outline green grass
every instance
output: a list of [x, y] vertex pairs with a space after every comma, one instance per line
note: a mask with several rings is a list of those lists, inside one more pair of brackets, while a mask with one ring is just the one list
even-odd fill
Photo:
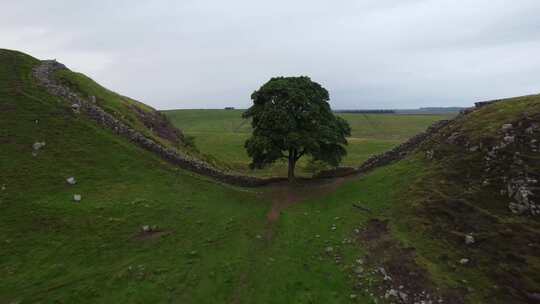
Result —
[[[255, 303], [349, 303], [352, 288], [346, 274], [329, 260], [319, 260], [317, 256], [325, 246], [323, 240], [335, 241], [348, 232], [345, 225], [337, 232], [330, 233], [328, 226], [336, 214], [350, 214], [349, 202], [342, 196], [308, 205], [313, 211], [313, 217], [305, 218], [300, 208], [283, 213], [283, 219], [269, 227], [266, 218], [270, 205], [265, 193], [222, 185], [208, 179], [174, 168], [150, 153], [140, 149], [81, 115], [73, 114], [69, 105], [46, 93], [33, 82], [30, 70], [39, 62], [28, 56], [10, 51], [0, 50], [0, 104], [2, 116], [0, 120], [0, 183], [5, 189], [0, 191], [0, 277], [0, 303], [71, 302], [134, 303]], [[155, 225], [168, 234], [159, 238], [142, 240], [137, 238], [142, 225]], [[357, 185], [352, 184], [340, 191], [351, 191], [348, 195], [370, 195], [356, 187], [371, 187], [369, 182]], [[47, 145], [32, 157], [32, 143], [44, 140]], [[271, 241], [257, 238], [270, 230], [275, 234]], [[64, 179], [74, 175], [78, 181], [76, 185], [68, 185]], [[82, 203], [72, 202], [73, 194], [82, 194]], [[320, 242], [310, 241], [316, 232], [322, 235]], [[359, 300], [367, 299], [366, 295], [359, 294]], [[372, 190], [383, 189], [382, 183]], [[350, 220], [360, 215], [351, 213]]]
[[[358, 294], [358, 302], [370, 303], [370, 296], [354, 290], [345, 270], [321, 255], [325, 247], [331, 244], [337, 247], [339, 242], [350, 235], [352, 228], [365, 222], [367, 216], [352, 209], [350, 203], [362, 200], [375, 210], [385, 210], [405, 182], [404, 174], [413, 174], [406, 164], [386, 168], [365, 179], [348, 183], [332, 194], [325, 195], [284, 211], [279, 221], [269, 226], [266, 219], [272, 193], [262, 189], [243, 189], [222, 185], [202, 177], [174, 168], [150, 153], [140, 149], [81, 115], [74, 115], [69, 106], [46, 93], [34, 83], [29, 70], [39, 62], [25, 55], [1, 50], [0, 55], [0, 106], [3, 114], [0, 123], [0, 163], [1, 167], [0, 184], [6, 188], [0, 191], [0, 277], [0, 303], [64, 302], [141, 303], [155, 302], [190, 303], [350, 303], [349, 294]], [[154, 239], [141, 240], [137, 238], [142, 225], [156, 225], [169, 235]], [[32, 157], [32, 143], [45, 140], [46, 146]], [[343, 247], [350, 259], [361, 252], [361, 248]], [[69, 186], [64, 179], [74, 175], [79, 182]], [[74, 203], [71, 196], [82, 193], [82, 202]], [[274, 235], [271, 240], [256, 238], [270, 232]], [[336, 232], [328, 229], [340, 217]]]
[[[255, 197], [254, 193], [220, 185], [208, 180], [173, 168], [153, 155], [136, 147], [83, 117], [72, 113], [69, 106], [46, 94], [34, 85], [29, 70], [38, 62], [29, 57], [2, 50], [0, 54], [0, 105], [4, 114], [0, 120], [1, 168], [0, 184], [6, 187], [0, 194], [0, 272], [2, 279], [0, 286], [0, 303], [19, 301], [23, 303], [46, 302], [170, 302], [225, 302], [233, 295], [241, 273], [248, 270], [244, 258], [253, 246], [253, 231], [261, 230], [268, 204]], [[156, 225], [171, 234], [160, 239], [143, 241], [134, 239], [142, 225]], [[32, 143], [45, 140], [46, 145], [36, 157], [32, 156]], [[79, 182], [71, 187], [64, 180], [74, 175]], [[76, 193], [82, 194], [82, 203], [74, 203], [71, 196]]]
[[[244, 148], [244, 143], [251, 133], [251, 126], [249, 121], [241, 118], [242, 110], [173, 110], [164, 112], [174, 125], [183, 130], [185, 134], [195, 137], [195, 143], [200, 151], [230, 168], [238, 172], [260, 176], [286, 176], [286, 162], [279, 162], [267, 168], [260, 170], [250, 170], [248, 166], [250, 160]], [[388, 115], [366, 114], [338, 114], [348, 121], [352, 128], [352, 132], [347, 149], [349, 154], [343, 159], [342, 166], [358, 166], [364, 161], [371, 156], [388, 150], [418, 133], [424, 130], [435, 121], [448, 118], [451, 116], [439, 115]], [[298, 166], [298, 175], [303, 176], [309, 176], [315, 172], [308, 168], [308, 158], [302, 158]]]
[[[533, 248], [521, 246], [538, 238], [538, 220], [508, 216], [504, 200], [490, 187], [476, 193], [467, 187], [475, 170], [481, 162], [478, 155], [455, 151], [442, 145], [445, 157], [435, 161], [427, 161], [421, 153], [338, 185], [296, 188], [294, 193], [307, 199], [284, 210], [276, 222], [268, 223], [266, 216], [273, 202], [280, 203], [279, 188], [244, 189], [225, 185], [176, 168], [80, 115], [73, 114], [69, 105], [46, 93], [33, 82], [30, 71], [39, 61], [20, 53], [0, 49], [0, 215], [0, 303], [375, 303], [370, 293], [376, 290], [378, 278], [368, 273], [364, 279], [374, 285], [367, 291], [355, 289], [350, 275], [355, 260], [370, 253], [359, 243], [342, 241], [355, 238], [355, 229], [365, 227], [372, 218], [389, 220], [391, 236], [398, 245], [415, 248], [415, 261], [440, 289], [455, 288], [466, 294], [466, 303], [509, 303], [517, 298], [493, 286], [502, 283], [496, 278], [516, 275], [535, 291], [538, 286], [539, 259]], [[385, 148], [384, 143], [404, 140], [416, 128], [423, 129], [431, 116], [377, 116], [364, 118], [360, 115], [350, 118], [359, 151], [350, 154], [372, 153]], [[205, 111], [178, 111], [200, 132], [185, 128], [187, 134], [214, 134], [209, 138], [222, 139], [222, 144], [207, 142], [207, 147], [233, 159], [241, 149], [229, 142], [241, 143], [238, 134], [249, 136], [249, 125], [226, 129], [229, 122], [241, 123], [238, 111], [207, 111], [212, 123], [202, 118]], [[463, 119], [444, 130], [452, 133], [455, 128], [473, 134], [474, 122], [495, 126], [517, 119], [522, 114], [509, 104], [489, 106], [475, 113], [474, 121]], [[453, 240], [454, 230], [465, 231], [461, 225], [477, 229], [484, 238], [476, 247], [464, 247], [462, 237]], [[157, 225], [166, 235], [150, 239], [140, 239], [142, 225]], [[512, 105], [538, 115], [537, 98]], [[477, 209], [463, 209], [450, 203], [450, 199], [465, 196]], [[343, 257], [339, 265], [324, 251], [329, 245]], [[367, 129], [368, 120], [379, 120], [379, 135]], [[32, 143], [45, 140], [46, 146], [32, 157]], [[465, 255], [475, 262], [466, 268], [455, 263]], [[507, 258], [509, 254], [525, 254], [527, 264]], [[79, 183], [69, 186], [64, 180], [74, 175]], [[358, 203], [370, 209], [369, 214], [351, 206]], [[71, 196], [82, 193], [82, 202], [74, 203]], [[379, 258], [391, 256], [395, 248], [391, 248]]]

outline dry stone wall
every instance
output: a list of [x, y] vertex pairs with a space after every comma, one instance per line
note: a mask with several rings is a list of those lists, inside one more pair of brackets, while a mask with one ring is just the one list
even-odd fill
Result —
[[[218, 180], [230, 184], [249, 187], [260, 186], [286, 179], [282, 178], [274, 178], [264, 179], [234, 174], [217, 169], [204, 162], [186, 155], [180, 154], [177, 150], [165, 147], [128, 126], [101, 108], [92, 96], [88, 101], [69, 88], [60, 84], [54, 77], [54, 72], [58, 70], [67, 69], [64, 65], [53, 60], [45, 60], [33, 70], [34, 76], [38, 81], [51, 94], [62, 98], [67, 101], [75, 112], [82, 112], [101, 125], [128, 139], [146, 150], [156, 153], [162, 158], [180, 167]], [[402, 159], [411, 153], [426, 139], [448, 124], [451, 120], [443, 120], [435, 123], [426, 130], [387, 152], [373, 156], [367, 160], [359, 168], [344, 167], [323, 171], [315, 175], [314, 178], [329, 178], [364, 173], [378, 167], [386, 165]], [[459, 115], [465, 115], [468, 111]]]
[[131, 141], [141, 147], [157, 154], [164, 159], [184, 169], [192, 171], [218, 180], [229, 184], [252, 187], [264, 185], [275, 181], [278, 179], [263, 179], [252, 177], [233, 174], [221, 171], [200, 160], [181, 154], [175, 149], [165, 147], [151, 139], [146, 137], [140, 132], [131, 128], [104, 110], [95, 102], [95, 98], [85, 99], [69, 88], [60, 84], [54, 77], [54, 72], [67, 68], [66, 66], [53, 60], [43, 60], [41, 64], [34, 68], [33, 75], [40, 84], [43, 85], [50, 94], [63, 98], [67, 102], [69, 102], [71, 107], [74, 111], [83, 113], [95, 121], [102, 126], [110, 129], [117, 134]]

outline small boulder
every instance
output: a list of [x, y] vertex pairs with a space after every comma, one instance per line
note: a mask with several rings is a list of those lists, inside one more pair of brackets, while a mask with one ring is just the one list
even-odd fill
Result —
[[510, 211], [515, 214], [521, 214], [525, 213], [528, 209], [529, 208], [525, 205], [520, 204], [512, 202], [510, 202], [508, 208], [509, 206]]
[[467, 258], [463, 258], [458, 262], [463, 265], [468, 264], [470, 260]]
[[66, 179], [66, 182], [71, 185], [77, 184], [76, 183], [76, 181], [74, 177], [70, 177]]
[[408, 295], [407, 293], [400, 291], [399, 292], [399, 298], [405, 303], [407, 303]]
[[47, 144], [44, 142], [35, 142], [32, 146], [35, 151], [37, 151], [44, 147]]
[[475, 243], [475, 239], [474, 238], [471, 234], [467, 234], [466, 236], [465, 234], [465, 244], [468, 245], [473, 244]]
[[329, 246], [325, 248], [325, 252], [328, 253], [330, 253], [334, 251], [333, 247]]
[[398, 297], [399, 295], [397, 290], [393, 289], [388, 289], [390, 290], [387, 290], [384, 297], [386, 298], [384, 299], [387, 299], [391, 297]]
[[76, 103], [75, 103], [71, 105], [71, 107], [74, 113], [78, 114], [79, 112], [80, 114], [80, 105]]
[[515, 140], [515, 136], [506, 136], [502, 139], [507, 143], [513, 143]]
[[511, 124], [503, 124], [501, 128], [503, 132], [506, 132], [513, 128], [513, 125]]
[[152, 230], [150, 226], [151, 225], [143, 225], [142, 227], [141, 225], [141, 230], [144, 232], [151, 232]]
[[74, 194], [73, 197], [74, 202], [80, 202], [82, 200], [82, 196], [79, 194]]

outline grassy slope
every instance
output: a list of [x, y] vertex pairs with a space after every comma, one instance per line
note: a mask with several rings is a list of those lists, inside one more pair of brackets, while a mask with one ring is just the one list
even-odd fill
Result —
[[[0, 51], [0, 173], [0, 185], [6, 185], [0, 192], [0, 277], [0, 302], [78, 302], [269, 303], [350, 303], [350, 294], [358, 294], [357, 303], [371, 303], [370, 291], [354, 290], [349, 275], [354, 259], [368, 253], [356, 243], [343, 244], [344, 238], [353, 238], [355, 228], [365, 226], [370, 218], [390, 219], [393, 237], [418, 251], [417, 262], [428, 270], [431, 278], [441, 287], [470, 288], [468, 299], [470, 303], [485, 303], [488, 296], [498, 296], [502, 291], [490, 290], [494, 283], [489, 270], [498, 268], [498, 261], [486, 260], [478, 267], [461, 267], [454, 262], [464, 256], [481, 259], [482, 250], [464, 247], [459, 242], [434, 233], [432, 220], [424, 212], [426, 193], [440, 194], [433, 189], [442, 189], [444, 195], [459, 193], [459, 182], [453, 187], [440, 187], [441, 181], [448, 182], [445, 172], [450, 169], [458, 170], [459, 159], [440, 164], [427, 162], [421, 154], [387, 167], [381, 168], [358, 180], [351, 180], [332, 193], [314, 198], [285, 210], [278, 222], [268, 228], [265, 216], [269, 206], [264, 195], [257, 195], [253, 192], [219, 185], [200, 177], [176, 170], [150, 154], [98, 127], [94, 123], [72, 113], [68, 106], [51, 97], [35, 86], [30, 77], [30, 70], [37, 60], [19, 53]], [[484, 108], [483, 116], [493, 118], [495, 127], [518, 114], [515, 107], [503, 108]], [[140, 225], [158, 225], [170, 235], [150, 240], [136, 240]], [[343, 263], [338, 265], [323, 251], [330, 245], [343, 256]], [[34, 141], [46, 141], [48, 145], [35, 157], [31, 156]], [[359, 202], [371, 209], [371, 214], [359, 211], [350, 205]], [[74, 186], [66, 185], [65, 178], [73, 175], [80, 181]], [[74, 193], [82, 193], [83, 201], [77, 205], [70, 200]], [[274, 234], [270, 240], [256, 238], [270, 230]], [[489, 303], [504, 302], [502, 298], [489, 298]], [[518, 108], [531, 109], [531, 104], [519, 103]], [[491, 119], [471, 128], [491, 125]], [[462, 125], [467, 127], [471, 121], [465, 120]], [[335, 223], [336, 230], [329, 229]]]
[[64, 85], [69, 87], [83, 97], [89, 100], [92, 95], [96, 98], [96, 102], [100, 107], [120, 120], [125, 124], [138, 131], [157, 142], [167, 147], [175, 148], [184, 154], [194, 155], [196, 157], [200, 156], [197, 152], [186, 145], [182, 143], [178, 144], [166, 138], [161, 137], [143, 123], [134, 109], [137, 109], [148, 116], [155, 116], [158, 111], [147, 105], [127, 97], [118, 94], [101, 86], [86, 75], [69, 70], [58, 70], [55, 75], [58, 81]]
[[[435, 160], [429, 161], [420, 153], [414, 157], [422, 163], [422, 177], [410, 185], [410, 189], [401, 194], [400, 203], [393, 208], [395, 234], [407, 245], [414, 246], [420, 255], [420, 261], [428, 268], [435, 279], [447, 285], [468, 289], [468, 299], [473, 303], [524, 303], [525, 292], [538, 292], [540, 288], [540, 256], [536, 241], [540, 236], [540, 225], [537, 217], [512, 215], [508, 209], [509, 198], [499, 191], [506, 189], [506, 184], [501, 182], [504, 176], [510, 176], [507, 164], [498, 164], [498, 169], [505, 168], [502, 172], [489, 173], [484, 170], [485, 156], [491, 147], [502, 140], [501, 125], [511, 122], [516, 128], [525, 114], [537, 121], [540, 117], [540, 94], [509, 99], [503, 102], [487, 106], [455, 121], [429, 142], [424, 144], [423, 150], [435, 150]], [[521, 151], [530, 172], [540, 172], [540, 157], [535, 153]], [[461, 134], [469, 146], [480, 146], [480, 150], [473, 152], [467, 150], [463, 144], [451, 144], [446, 141], [446, 137], [456, 133]], [[477, 241], [474, 245], [465, 245], [463, 236], [472, 232]], [[473, 262], [465, 267], [457, 262], [466, 257]]]
[[[319, 214], [319, 220], [309, 227], [285, 214], [283, 223], [274, 225], [275, 237], [270, 243], [255, 236], [267, 233], [266, 214], [269, 206], [262, 197], [250, 191], [219, 185], [200, 177], [176, 170], [149, 153], [99, 127], [83, 116], [73, 114], [68, 105], [45, 93], [31, 79], [30, 69], [39, 62], [23, 54], [2, 50], [0, 54], [0, 104], [2, 116], [0, 120], [0, 167], [0, 184], [6, 188], [0, 191], [0, 277], [0, 302], [103, 302], [107, 303], [130, 302], [146, 303], [151, 302], [200, 303], [232, 302], [245, 303], [261, 302], [270, 303], [296, 302], [301, 303], [348, 303], [351, 287], [345, 275], [332, 262], [315, 259], [304, 260], [304, 252], [319, 252], [324, 244], [309, 242], [303, 236], [321, 233], [323, 239], [338, 239], [338, 233], [330, 234], [327, 228], [329, 221], [337, 214], [350, 211], [346, 208]], [[169, 235], [154, 239], [137, 240], [141, 225], [157, 225]], [[36, 157], [31, 156], [32, 143], [45, 140], [46, 144]], [[73, 186], [66, 184], [65, 178], [75, 176], [79, 182]], [[82, 203], [73, 203], [72, 197], [74, 193], [82, 194]], [[325, 210], [323, 201], [318, 204]]]
[[[83, 117], [74, 115], [68, 107], [36, 87], [30, 77], [30, 68], [38, 62], [30, 57], [12, 52], [0, 51], [0, 104], [2, 116], [0, 120], [0, 165], [1, 169], [0, 184], [6, 187], [0, 194], [0, 276], [0, 303], [17, 299], [26, 302], [46, 301], [79, 302], [83, 299], [89, 302], [166, 302], [173, 298], [178, 302], [205, 302], [225, 301], [233, 294], [241, 272], [247, 268], [244, 258], [252, 248], [252, 232], [262, 229], [267, 205], [251, 193], [223, 186], [172, 168], [152, 155], [102, 129]], [[144, 224], [155, 225], [173, 233], [161, 239], [142, 241], [132, 239]], [[45, 141], [46, 145], [35, 158], [31, 154], [34, 141]], [[69, 187], [64, 180], [75, 175], [79, 184]], [[78, 204], [72, 202], [73, 193], [82, 193], [83, 201]]]
[[[178, 128], [182, 129], [186, 134], [194, 136], [196, 144], [200, 151], [207, 154], [237, 171], [261, 176], [286, 175], [286, 163], [282, 162], [262, 170], [251, 171], [248, 169], [249, 159], [243, 146], [251, 131], [250, 122], [241, 118], [242, 110], [173, 110], [164, 112]], [[374, 115], [352, 114], [339, 114], [349, 122], [352, 128], [352, 135], [349, 139], [348, 154], [342, 164], [346, 166], [357, 166], [372, 155], [388, 150], [412, 136], [422, 131], [435, 121], [447, 118], [450, 116], [436, 115]], [[300, 175], [311, 175], [311, 171], [306, 167], [307, 159], [302, 159], [298, 167]]]

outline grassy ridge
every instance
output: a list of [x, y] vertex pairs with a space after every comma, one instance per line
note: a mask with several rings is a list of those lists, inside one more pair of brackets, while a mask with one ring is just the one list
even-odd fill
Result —
[[[251, 127], [250, 122], [241, 118], [242, 110], [173, 110], [164, 112], [174, 125], [181, 129], [184, 133], [195, 137], [195, 142], [200, 151], [206, 154], [237, 171], [260, 176], [286, 176], [286, 162], [279, 162], [262, 170], [249, 170], [248, 165], [250, 161], [243, 147], [244, 143], [251, 133]], [[371, 156], [388, 150], [423, 130], [436, 121], [450, 117], [443, 115], [388, 115], [366, 114], [338, 114], [348, 121], [352, 129], [352, 133], [349, 139], [348, 154], [344, 159], [342, 165], [349, 166], [357, 166]], [[300, 175], [309, 176], [314, 172], [308, 166], [307, 158], [303, 158], [299, 163], [298, 168]]]
[[[69, 106], [43, 92], [31, 79], [30, 69], [39, 62], [32, 58], [18, 53], [0, 51], [0, 104], [2, 116], [0, 120], [1, 164], [0, 219], [0, 267], [0, 302], [81, 302], [166, 302], [172, 299], [183, 302], [227, 301], [246, 265], [243, 260], [252, 246], [252, 231], [262, 229], [267, 205], [251, 193], [218, 185], [210, 181], [172, 168], [153, 155], [99, 127], [83, 116], [73, 114]], [[136, 239], [142, 225], [158, 225], [160, 230], [170, 234], [161, 238], [142, 240]], [[32, 143], [44, 140], [47, 145], [32, 157]], [[74, 175], [79, 182], [71, 187], [64, 180]], [[82, 194], [82, 203], [74, 203], [72, 199], [74, 193]], [[208, 293], [216, 294], [213, 300], [207, 298]], [[213, 271], [217, 274], [212, 277], [205, 275]]]

